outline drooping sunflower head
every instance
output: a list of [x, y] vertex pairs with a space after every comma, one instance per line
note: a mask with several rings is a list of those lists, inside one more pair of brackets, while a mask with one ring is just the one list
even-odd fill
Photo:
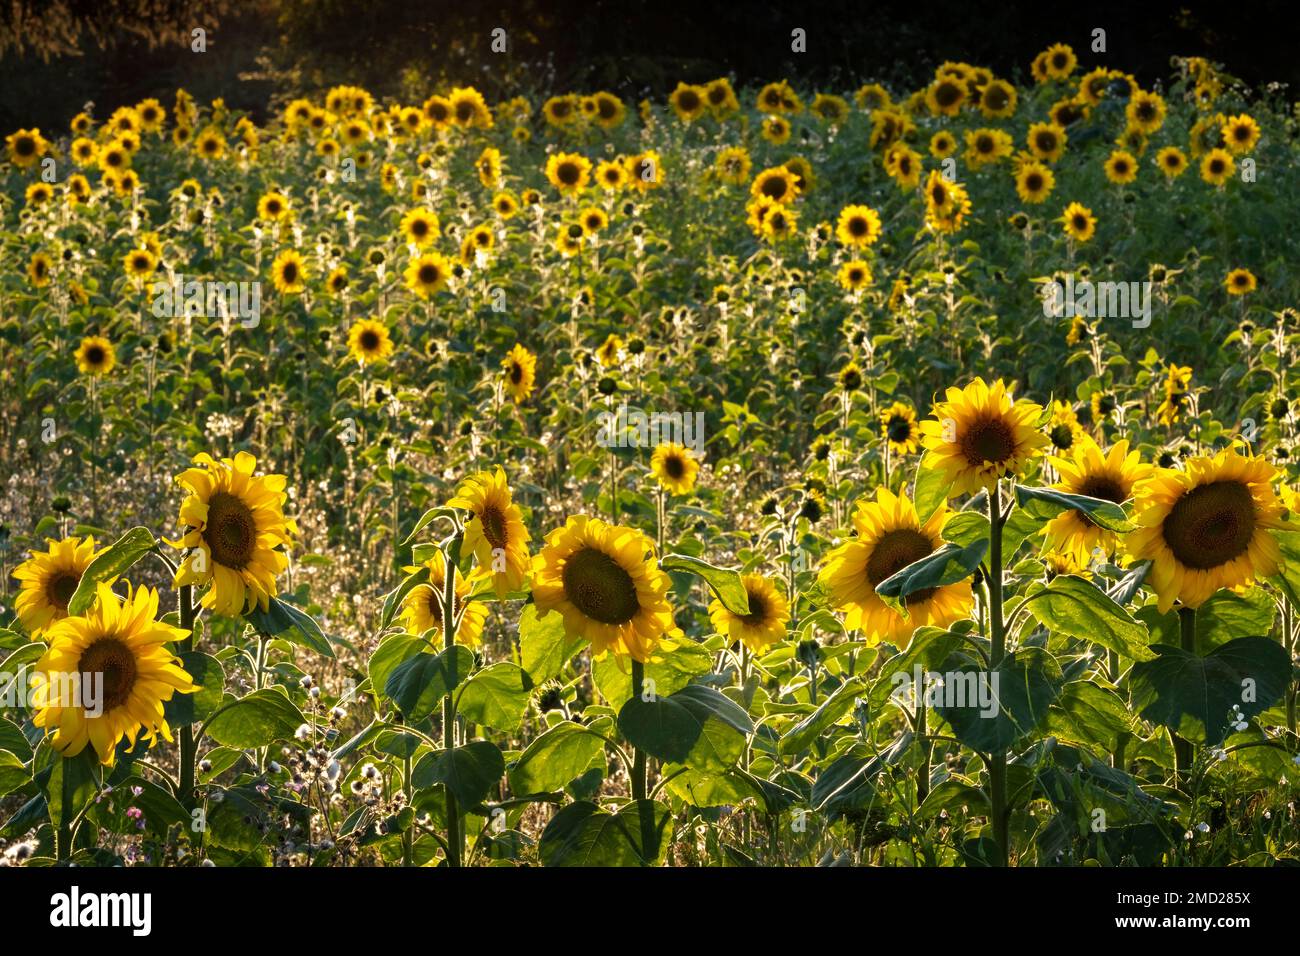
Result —
[[48, 550], [41, 552], [33, 551], [30, 559], [22, 563], [11, 573], [20, 583], [20, 590], [15, 602], [15, 612], [33, 640], [38, 639], [46, 628], [68, 616], [68, 605], [79, 584], [83, 572], [98, 555], [93, 537], [71, 537], [58, 541], [47, 539]]
[[172, 740], [162, 705], [176, 693], [192, 693], [197, 687], [166, 644], [186, 638], [189, 632], [158, 621], [158, 592], [142, 587], [120, 599], [106, 583], [100, 583], [95, 604], [84, 616], [63, 618], [45, 633], [48, 649], [35, 666], [33, 681], [33, 724], [53, 733], [51, 744], [64, 757], [75, 757], [90, 743], [102, 765], [114, 764], [117, 745], [124, 737], [133, 748], [142, 732], [152, 745], [159, 735]]
[[831, 551], [817, 578], [827, 588], [832, 605], [846, 612], [845, 627], [862, 631], [869, 645], [889, 640], [905, 648], [916, 628], [927, 624], [941, 627], [967, 616], [973, 603], [969, 581], [914, 592], [906, 598], [907, 617], [885, 604], [875, 587], [900, 570], [934, 552], [942, 543], [942, 529], [948, 513], [942, 505], [923, 523], [906, 495], [895, 495], [884, 487], [877, 489], [875, 500], [860, 500], [851, 519], [857, 535]]
[[348, 345], [350, 356], [363, 365], [383, 361], [392, 354], [394, 347], [387, 326], [380, 321], [365, 319], [355, 322], [349, 330]]
[[276, 591], [276, 578], [289, 564], [284, 552], [297, 530], [295, 523], [284, 516], [286, 478], [282, 475], [255, 475], [256, 459], [244, 451], [232, 458], [215, 459], [203, 452], [194, 458], [195, 465], [177, 477], [177, 482], [189, 492], [181, 503], [179, 521], [184, 534], [171, 545], [186, 550], [175, 577], [175, 585], [208, 586], [200, 602], [221, 616], [236, 617], [258, 605], [265, 610]]
[[[1131, 499], [1135, 485], [1153, 474], [1153, 466], [1142, 462], [1139, 451], [1130, 451], [1128, 440], [1121, 440], [1105, 452], [1089, 437], [1085, 435], [1079, 438], [1069, 453], [1050, 459], [1061, 479], [1054, 487], [1069, 493], [1121, 504]], [[1097, 554], [1106, 559], [1115, 552], [1120, 543], [1117, 535], [1099, 525], [1085, 514], [1068, 509], [1049, 522], [1045, 530], [1044, 551], [1067, 555], [1079, 567], [1086, 567]]]
[[942, 469], [950, 480], [949, 497], [990, 487], [1004, 475], [1019, 475], [1049, 440], [1037, 427], [1044, 410], [1035, 403], [1013, 400], [1002, 380], [987, 384], [979, 377], [963, 388], [948, 388], [945, 401], [936, 404], [932, 419], [921, 424], [922, 441], [933, 457], [933, 467]]
[[727, 636], [729, 643], [741, 642], [753, 653], [757, 654], [785, 637], [790, 614], [788, 601], [780, 589], [764, 576], [757, 574], [746, 574], [741, 578], [747, 594], [749, 613], [740, 615], [726, 608], [716, 597], [709, 606], [710, 619], [716, 631]]
[[1047, 433], [1051, 446], [1061, 452], [1068, 452], [1084, 437], [1084, 432], [1072, 405], [1067, 402], [1053, 401], [1051, 405], [1051, 416], [1047, 424]]
[[692, 490], [696, 482], [700, 466], [692, 450], [680, 444], [671, 442], [658, 445], [651, 456], [651, 471], [661, 487], [671, 494], [684, 495]]
[[1133, 519], [1139, 528], [1127, 536], [1126, 547], [1135, 560], [1152, 560], [1149, 580], [1157, 593], [1160, 612], [1168, 611], [1177, 600], [1190, 607], [1198, 607], [1221, 588], [1243, 588], [1276, 571], [1280, 556], [1279, 544], [1272, 531], [1286, 527], [1282, 506], [1274, 492], [1275, 468], [1262, 457], [1244, 456], [1229, 447], [1214, 456], [1189, 459], [1181, 471], [1162, 468], [1135, 486]]
[[83, 339], [75, 354], [75, 358], [79, 371], [83, 374], [98, 376], [107, 375], [116, 365], [116, 355], [114, 347], [108, 339], [101, 336], [90, 336]]
[[916, 452], [918, 448], [919, 432], [915, 411], [911, 407], [900, 402], [895, 402], [881, 414], [881, 434], [886, 441], [891, 452], [898, 455], [908, 455]]
[[[430, 631], [434, 632], [433, 642], [440, 646], [443, 632], [443, 599], [446, 583], [446, 561], [442, 551], [437, 550], [424, 566], [428, 574], [428, 583], [414, 587], [403, 602], [402, 618], [412, 633], [422, 635]], [[471, 582], [458, 574], [455, 583], [452, 605], [456, 642], [471, 647], [480, 645], [488, 613], [487, 605], [481, 601], [469, 599], [473, 588]], [[421, 568], [406, 568], [407, 573], [414, 573]]]
[[524, 402], [532, 392], [535, 382], [536, 356], [517, 342], [502, 361], [504, 384], [506, 391], [517, 404]]
[[504, 472], [499, 466], [493, 471], [482, 471], [464, 480], [447, 504], [468, 511], [472, 516], [465, 529], [464, 546], [476, 559], [475, 579], [488, 578], [499, 597], [523, 587], [529, 566], [530, 556], [528, 545], [531, 538], [524, 524], [522, 511], [514, 501]]
[[533, 561], [533, 595], [539, 614], [560, 613], [568, 635], [589, 640], [597, 656], [608, 651], [646, 663], [665, 633], [674, 628], [672, 609], [667, 600], [669, 578], [659, 567], [650, 542], [642, 532], [579, 514], [547, 535], [545, 544]]

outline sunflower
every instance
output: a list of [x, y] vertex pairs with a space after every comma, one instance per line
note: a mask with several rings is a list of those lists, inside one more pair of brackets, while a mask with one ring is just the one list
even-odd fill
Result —
[[946, 158], [954, 154], [958, 146], [957, 140], [950, 131], [943, 130], [936, 133], [930, 139], [928, 148], [931, 155], [935, 158]]
[[656, 447], [651, 458], [651, 471], [662, 488], [672, 494], [682, 495], [689, 494], [695, 485], [700, 467], [693, 452], [679, 443], [662, 443]]
[[833, 125], [843, 124], [847, 119], [850, 111], [847, 101], [835, 94], [817, 93], [814, 98], [809, 108], [812, 113], [821, 120]]
[[979, 377], [963, 388], [948, 388], [945, 401], [935, 405], [932, 419], [921, 423], [922, 444], [930, 451], [931, 466], [942, 470], [950, 480], [949, 498], [986, 488], [1006, 474], [1018, 475], [1049, 440], [1036, 427], [1044, 409], [1027, 401], [1014, 402], [1002, 379], [988, 385]]
[[906, 598], [907, 617], [885, 604], [876, 592], [876, 587], [899, 570], [935, 552], [943, 543], [941, 532], [949, 512], [941, 504], [924, 524], [906, 495], [896, 495], [882, 487], [877, 490], [875, 500], [859, 501], [851, 519], [857, 535], [831, 551], [817, 578], [826, 587], [832, 605], [846, 612], [845, 625], [848, 629], [860, 629], [870, 646], [887, 640], [906, 648], [915, 629], [924, 625], [943, 627], [968, 615], [973, 603], [970, 583], [966, 581], [916, 592]]
[[1044, 202], [1049, 196], [1055, 185], [1054, 175], [1048, 167], [1035, 159], [1023, 163], [1015, 173], [1015, 183], [1018, 196], [1025, 202], [1036, 204]]
[[563, 127], [575, 122], [579, 118], [577, 98], [570, 94], [551, 97], [545, 101], [542, 108], [543, 116], [549, 125]]
[[935, 115], [956, 116], [969, 96], [964, 83], [955, 78], [945, 76], [936, 80], [926, 91], [925, 102], [931, 113]]
[[881, 233], [881, 222], [878, 212], [864, 205], [850, 205], [843, 208], [839, 215], [836, 228], [836, 236], [841, 244], [857, 249], [869, 247], [878, 239]]
[[1184, 471], [1161, 469], [1134, 487], [1134, 521], [1139, 527], [1128, 535], [1125, 544], [1134, 561], [1151, 560], [1150, 580], [1158, 596], [1159, 611], [1167, 612], [1177, 600], [1190, 607], [1198, 607], [1220, 588], [1243, 588], [1276, 571], [1280, 555], [1278, 540], [1268, 531], [1286, 527], [1282, 507], [1272, 487], [1278, 473], [1263, 457], [1243, 456], [1233, 449], [1226, 449], [1211, 458], [1199, 457], [1187, 460]]
[[1043, 161], [1053, 163], [1060, 159], [1064, 151], [1068, 138], [1063, 126], [1053, 123], [1035, 123], [1030, 126], [1027, 137], [1027, 144], [1030, 151], [1037, 158]]
[[472, 87], [453, 88], [448, 98], [451, 112], [451, 120], [455, 125], [465, 128], [471, 127], [488, 128], [493, 127], [493, 117], [481, 93]]
[[887, 441], [889, 450], [898, 455], [908, 455], [916, 452], [918, 448], [918, 430], [915, 410], [900, 402], [895, 402], [881, 414], [881, 435]]
[[729, 610], [716, 598], [709, 604], [710, 619], [716, 631], [727, 636], [729, 645], [740, 641], [753, 653], [761, 653], [765, 648], [782, 640], [785, 636], [790, 614], [788, 600], [771, 581], [759, 574], [746, 574], [741, 578], [748, 597], [749, 614], [739, 615]]
[[1257, 286], [1257, 279], [1250, 270], [1243, 268], [1237, 268], [1230, 271], [1225, 278], [1225, 286], [1229, 295], [1242, 296], [1254, 291]]
[[[184, 639], [190, 633], [157, 620], [159, 593], [144, 586], [119, 599], [106, 583], [97, 586], [97, 602], [84, 616], [65, 618], [46, 632], [49, 648], [33, 668], [33, 725], [53, 731], [52, 746], [64, 757], [77, 756], [90, 743], [103, 766], [114, 764], [117, 743], [125, 737], [133, 749], [142, 731], [152, 747], [160, 733], [167, 741], [172, 739], [162, 705], [176, 693], [191, 693], [198, 689], [166, 644]], [[90, 687], [80, 687], [72, 700], [69, 691], [70, 681], [88, 679]], [[98, 699], [87, 701], [91, 693]]]
[[652, 150], [648, 150], [628, 157], [625, 161], [630, 185], [640, 192], [644, 193], [650, 190], [659, 188], [662, 184], [662, 164], [659, 154]]
[[949, 182], [939, 170], [932, 170], [925, 185], [926, 211], [926, 220], [928, 225], [939, 232], [950, 233], [959, 231], [963, 224], [964, 218], [970, 211], [971, 205], [968, 194], [962, 185], [954, 182]]
[[733, 185], [743, 185], [748, 179], [752, 164], [748, 151], [743, 147], [736, 146], [721, 150], [715, 160], [714, 167], [716, 174], [721, 181]]
[[1188, 402], [1188, 395], [1191, 388], [1192, 372], [1191, 367], [1181, 367], [1172, 363], [1167, 367], [1164, 389], [1165, 398], [1157, 410], [1157, 418], [1160, 423], [1167, 426], [1175, 423], [1180, 417]]
[[15, 602], [15, 611], [34, 641], [39, 638], [44, 630], [52, 624], [68, 616], [68, 605], [79, 584], [83, 572], [102, 551], [96, 551], [93, 535], [84, 538], [70, 537], [60, 541], [45, 539], [49, 550], [42, 552], [32, 551], [30, 559], [20, 564], [11, 575], [20, 582], [20, 590]]
[[325, 287], [328, 293], [335, 296], [343, 294], [349, 286], [348, 269], [346, 265], [340, 265], [332, 269], [325, 281]]
[[1166, 114], [1166, 104], [1162, 97], [1154, 92], [1138, 91], [1131, 96], [1125, 110], [1128, 125], [1135, 128], [1148, 135], [1158, 131], [1164, 122]]
[[308, 275], [305, 260], [296, 250], [286, 249], [277, 255], [271, 266], [273, 283], [278, 292], [285, 295], [297, 294], [305, 291]]
[[1155, 163], [1169, 180], [1179, 177], [1186, 169], [1188, 164], [1186, 155], [1179, 149], [1173, 146], [1167, 146], [1158, 151], [1155, 158]]
[[1227, 119], [1221, 128], [1221, 134], [1228, 150], [1239, 155], [1251, 152], [1257, 143], [1261, 134], [1259, 124], [1250, 116], [1244, 113]]
[[83, 168], [87, 168], [97, 164], [98, 156], [98, 148], [94, 141], [83, 137], [75, 138], [70, 147], [70, 152], [75, 163]]
[[1077, 66], [1077, 58], [1071, 47], [1066, 44], [1058, 43], [1051, 46], [1045, 51], [1043, 67], [1049, 79], [1062, 80], [1067, 79]]
[[392, 354], [394, 347], [387, 327], [380, 321], [364, 319], [358, 321], [351, 326], [348, 336], [349, 355], [361, 364], [365, 365], [385, 360]]
[[987, 118], [1005, 118], [1013, 115], [1017, 105], [1017, 91], [1013, 85], [1003, 80], [994, 79], [983, 88], [980, 97], [979, 106], [982, 114]]
[[287, 221], [291, 215], [291, 208], [288, 198], [281, 193], [273, 191], [262, 196], [259, 200], [257, 206], [257, 214], [260, 219], [273, 222]]
[[499, 185], [502, 172], [502, 163], [500, 151], [493, 147], [485, 147], [476, 162], [475, 167], [481, 184], [488, 189], [496, 189]]
[[1008, 156], [1013, 152], [1014, 144], [1010, 135], [1001, 130], [985, 128], [967, 131], [965, 135], [966, 149], [963, 159], [973, 170], [995, 163]]
[[688, 123], [700, 117], [705, 111], [707, 107], [707, 92], [704, 87], [680, 82], [669, 97], [669, 102], [672, 108], [682, 122]]
[[124, 269], [127, 275], [138, 280], [146, 279], [154, 273], [158, 264], [158, 257], [148, 249], [144, 248], [131, 250], [124, 258]]
[[28, 206], [40, 206], [50, 201], [54, 197], [53, 188], [48, 184], [44, 182], [37, 182], [28, 186], [25, 191], [25, 199]]
[[1236, 170], [1236, 164], [1230, 153], [1222, 148], [1213, 148], [1203, 156], [1200, 167], [1201, 178], [1207, 183], [1216, 186], [1223, 186], [1234, 174]]
[[884, 161], [884, 168], [901, 190], [909, 192], [916, 189], [919, 185], [923, 168], [920, 154], [903, 143], [896, 143], [887, 150]]
[[798, 196], [799, 190], [794, 173], [783, 165], [766, 169], [756, 176], [750, 187], [751, 196], [755, 198], [765, 197], [777, 203], [788, 203]]
[[872, 280], [872, 275], [869, 265], [864, 261], [855, 259], [843, 263], [838, 272], [838, 281], [843, 288], [852, 292], [858, 292], [869, 286]]
[[465, 479], [446, 505], [466, 510], [473, 514], [464, 531], [464, 547], [475, 556], [477, 565], [473, 579], [490, 578], [496, 594], [501, 597], [524, 586], [530, 562], [528, 543], [531, 539], [525, 526], [520, 508], [515, 504], [503, 470], [498, 466], [494, 472], [483, 471]]
[[591, 97], [594, 108], [594, 118], [597, 124], [606, 129], [612, 129], [622, 124], [626, 114], [626, 108], [622, 100], [614, 94], [607, 91], [599, 91]]
[[580, 211], [578, 218], [586, 233], [590, 235], [600, 232], [608, 226], [609, 218], [604, 211], [596, 207], [588, 207]]
[[[442, 597], [446, 584], [446, 561], [442, 551], [438, 550], [423, 566], [428, 570], [429, 583], [416, 586], [404, 599], [401, 617], [411, 632], [420, 635], [432, 630], [437, 636], [436, 641], [441, 642], [443, 619]], [[483, 601], [469, 600], [472, 589], [471, 582], [458, 574], [455, 583], [455, 592], [452, 603], [456, 642], [472, 648], [479, 645], [488, 614], [488, 607]], [[404, 569], [408, 574], [420, 571], [420, 567], [409, 567]]]
[[49, 284], [53, 268], [53, 261], [49, 255], [43, 252], [39, 252], [34, 254], [28, 264], [27, 275], [30, 282], [35, 288], [40, 288]]
[[663, 635], [675, 627], [667, 595], [671, 580], [658, 566], [650, 540], [640, 531], [611, 524], [579, 514], [548, 534], [545, 545], [533, 560], [533, 597], [540, 616], [559, 611], [569, 636], [589, 640], [597, 656], [609, 651], [618, 657], [629, 656], [642, 663], [647, 662]]
[[48, 152], [50, 144], [41, 134], [38, 128], [20, 129], [6, 137], [6, 147], [10, 161], [16, 166], [24, 169], [33, 165]]
[[408, 243], [420, 249], [426, 248], [441, 236], [440, 222], [438, 216], [433, 211], [423, 208], [409, 210], [402, 218], [399, 228]]
[[1137, 177], [1137, 160], [1132, 154], [1125, 150], [1121, 149], [1112, 152], [1104, 162], [1105, 175], [1110, 182], [1117, 185], [1123, 185], [1133, 182]]
[[115, 348], [109, 340], [101, 336], [90, 336], [83, 339], [74, 356], [79, 370], [82, 374], [101, 376], [111, 371], [116, 363]]
[[[1065, 492], [1122, 504], [1131, 498], [1135, 484], [1151, 476], [1154, 466], [1142, 462], [1139, 451], [1130, 451], [1128, 440], [1120, 440], [1105, 453], [1090, 437], [1082, 436], [1068, 454], [1049, 459], [1061, 478], [1054, 487]], [[1115, 551], [1119, 540], [1116, 534], [1098, 525], [1082, 512], [1070, 509], [1050, 521], [1045, 528], [1044, 552], [1068, 555], [1077, 565], [1086, 567], [1097, 550], [1108, 556]]]
[[208, 159], [220, 159], [224, 154], [227, 146], [225, 138], [219, 130], [212, 128], [207, 128], [194, 139], [194, 149], [201, 156]]
[[589, 160], [580, 154], [570, 153], [555, 153], [546, 162], [545, 173], [550, 183], [563, 195], [577, 195], [585, 189], [590, 179], [592, 165]]
[[504, 372], [504, 387], [517, 405], [524, 402], [533, 390], [535, 382], [536, 356], [520, 344], [516, 343], [502, 361], [501, 366]]
[[792, 128], [790, 122], [784, 117], [778, 114], [772, 114], [764, 118], [761, 125], [761, 135], [765, 140], [773, 145], [783, 145], [790, 139]]
[[762, 231], [762, 237], [771, 242], [788, 239], [795, 235], [799, 213], [791, 207], [781, 203], [776, 203], [767, 212], [763, 218]]
[[596, 183], [606, 192], [617, 192], [623, 189], [628, 183], [628, 174], [626, 166], [622, 161], [612, 160], [607, 160], [601, 162], [596, 168], [594, 176]]
[[722, 77], [712, 81], [705, 86], [705, 98], [712, 113], [718, 118], [722, 118], [739, 110], [739, 103], [729, 79]]
[[508, 220], [512, 218], [518, 213], [519, 207], [517, 199], [510, 192], [499, 192], [492, 198], [493, 209], [502, 220]]
[[441, 254], [434, 252], [427, 252], [411, 260], [405, 271], [404, 276], [407, 287], [421, 298], [426, 299], [442, 290], [446, 285], [452, 272], [451, 263]]
[[1046, 427], [1051, 446], [1062, 452], [1069, 452], [1085, 435], [1073, 406], [1067, 402], [1053, 401], [1049, 420]]
[[1095, 233], [1097, 220], [1090, 209], [1077, 202], [1071, 202], [1065, 209], [1062, 215], [1057, 221], [1061, 223], [1066, 234], [1069, 238], [1081, 243], [1089, 241]]
[[189, 552], [183, 556], [174, 579], [175, 586], [211, 584], [201, 599], [202, 605], [223, 616], [235, 617], [259, 605], [265, 611], [276, 590], [275, 578], [286, 569], [289, 560], [280, 548], [288, 546], [298, 527], [283, 514], [286, 478], [282, 475], [255, 476], [256, 458], [242, 450], [232, 458], [215, 459], [203, 452], [193, 458], [195, 466], [178, 475], [176, 482], [189, 491], [180, 507], [179, 522], [185, 533], [171, 545]]

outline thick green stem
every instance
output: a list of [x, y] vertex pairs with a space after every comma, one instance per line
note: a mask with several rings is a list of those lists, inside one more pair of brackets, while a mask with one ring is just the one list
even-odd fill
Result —
[[[654, 829], [654, 804], [648, 800], [647, 779], [647, 758], [643, 749], [634, 746], [633, 764], [630, 783], [632, 796], [637, 806], [640, 827], [642, 858], [648, 861], [656, 858], [658, 849]], [[639, 661], [633, 660], [631, 664], [631, 682], [633, 699], [642, 699], [644, 691], [644, 665]]]
[[[1005, 654], [1005, 625], [1003, 617], [1003, 580], [1002, 529], [1004, 520], [1000, 499], [1000, 483], [995, 483], [988, 491], [989, 543], [988, 578], [988, 612], [991, 649], [989, 665], [991, 682], [993, 672], [1001, 663]], [[1008, 829], [1007, 786], [1007, 753], [1003, 750], [989, 754], [989, 785], [993, 833], [1002, 866], [1010, 862], [1010, 852]]]
[[925, 699], [926, 688], [923, 686], [916, 689], [917, 695], [916, 706], [915, 733], [919, 748], [919, 761], [917, 783], [917, 808], [921, 806], [929, 795], [930, 787], [932, 742], [928, 737], [927, 714]]
[[[187, 810], [193, 810], [196, 804], [195, 795], [195, 771], [198, 740], [195, 735], [194, 726], [190, 724], [181, 728], [179, 733], [180, 763], [178, 785], [178, 799]], [[191, 585], [182, 585], [178, 590], [178, 615], [181, 628], [189, 632], [181, 642], [181, 652], [186, 653], [194, 651], [194, 640], [193, 631], [196, 613], [194, 605]]]
[[[458, 531], [452, 540], [446, 559], [442, 605], [444, 644], [444, 652], [449, 652], [454, 648], [457, 625], [454, 610], [456, 576], [463, 539], [463, 531]], [[447, 865], [458, 869], [461, 865], [463, 845], [457, 801], [450, 789], [445, 788], [447, 827]], [[448, 693], [443, 700], [442, 728], [444, 749], [451, 750], [456, 746], [455, 734], [456, 714], [454, 694]]]
[[[1194, 757], [1194, 751], [1192, 743], [1176, 734], [1171, 734], [1174, 748], [1176, 785], [1181, 788], [1186, 786]], [[1192, 654], [1196, 654], [1196, 613], [1193, 607], [1181, 606], [1179, 610], [1180, 638], [1181, 649]]]

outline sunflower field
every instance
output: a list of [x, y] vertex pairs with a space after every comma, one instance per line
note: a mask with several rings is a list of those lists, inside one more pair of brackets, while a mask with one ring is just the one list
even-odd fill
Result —
[[10, 866], [1265, 866], [1300, 863], [1298, 404], [1296, 239], [1300, 114], [1279, 88], [1251, 89], [1205, 58], [1177, 59], [1154, 85], [1055, 43], [1014, 78], [947, 61], [918, 89], [808, 89], [795, 82], [679, 84], [637, 104], [606, 91], [532, 92], [494, 103], [466, 85], [401, 104], [343, 84], [272, 103], [267, 123], [189, 94], [86, 109], [61, 129], [0, 130], [0, 659], [0, 856]]

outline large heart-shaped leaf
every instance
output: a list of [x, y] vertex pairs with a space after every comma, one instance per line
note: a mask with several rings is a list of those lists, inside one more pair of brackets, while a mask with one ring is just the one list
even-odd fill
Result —
[[734, 765], [743, 751], [746, 736], [752, 732], [752, 725], [744, 709], [716, 690], [698, 684], [689, 686], [670, 696], [647, 699], [633, 697], [625, 703], [618, 716], [619, 729], [628, 740], [653, 756], [699, 769], [722, 771]]
[[445, 696], [454, 690], [469, 677], [474, 664], [474, 655], [467, 647], [458, 644], [436, 654], [422, 653], [412, 656], [393, 669], [386, 681], [383, 692], [396, 704], [407, 722], [416, 722], [428, 716]]
[[1058, 575], [1048, 585], [1035, 588], [1027, 598], [1026, 605], [1049, 631], [1097, 643], [1125, 657], [1137, 661], [1154, 659], [1156, 655], [1147, 645], [1147, 629], [1124, 608], [1085, 578], [1077, 575]]

